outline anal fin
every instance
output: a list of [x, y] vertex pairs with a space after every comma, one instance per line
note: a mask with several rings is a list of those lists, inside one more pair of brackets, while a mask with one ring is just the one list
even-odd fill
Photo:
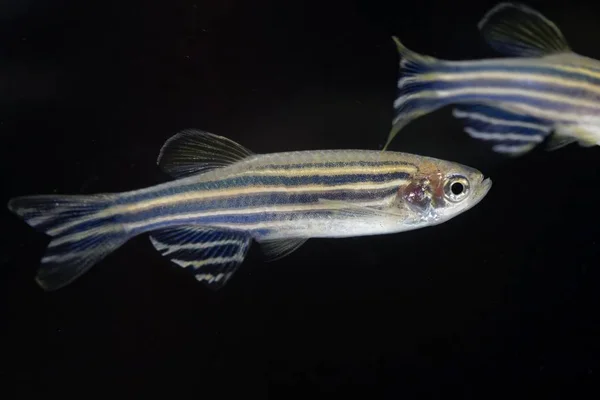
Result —
[[490, 142], [494, 144], [493, 151], [507, 155], [518, 156], [525, 154], [544, 141], [553, 132], [553, 126], [549, 123], [530, 116], [516, 113], [491, 105], [477, 104], [479, 105], [459, 105], [454, 108], [453, 115], [456, 119], [461, 119], [464, 125], [464, 131], [473, 138]]
[[173, 228], [168, 228], [152, 232], [150, 238], [153, 245], [163, 256], [167, 257], [174, 263], [184, 268], [192, 270], [196, 279], [212, 289], [220, 289], [226, 284], [244, 260], [251, 242], [251, 236], [244, 232], [234, 231], [225, 231], [208, 228], [187, 225]]

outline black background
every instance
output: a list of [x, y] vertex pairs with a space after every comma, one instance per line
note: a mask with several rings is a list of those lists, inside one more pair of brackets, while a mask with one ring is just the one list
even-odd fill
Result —
[[[105, 388], [116, 395], [154, 393], [158, 387], [199, 397], [229, 395], [286, 398], [324, 392], [334, 396], [362, 395], [371, 398], [423, 398], [566, 395], [572, 399], [591, 390], [600, 373], [600, 315], [598, 147], [586, 149], [573, 145], [554, 152], [536, 151], [514, 161], [495, 154], [486, 145], [469, 138], [447, 108], [414, 122], [395, 139], [390, 149], [448, 159], [476, 167], [494, 180], [488, 197], [472, 210], [440, 226], [394, 235], [331, 240], [310, 240], [293, 254], [275, 263], [263, 264], [258, 245], [225, 289], [214, 294], [156, 253], [145, 234], [130, 241], [73, 284], [57, 292], [45, 293], [32, 281], [47, 240], [5, 209], [1, 214], [2, 342], [1, 372], [2, 390], [23, 394], [36, 389], [49, 396], [69, 393], [90, 396]], [[390, 127], [397, 74], [397, 54], [390, 35], [398, 35], [409, 48], [438, 57], [457, 60], [497, 56], [479, 37], [475, 24], [495, 1], [327, 1], [241, 0], [95, 1], [21, 0], [0, 5], [0, 159], [4, 202], [13, 196], [42, 193], [86, 193], [126, 191], [166, 181], [154, 162], [164, 141], [182, 128], [196, 128], [227, 136], [259, 153], [320, 149], [381, 149]], [[558, 24], [576, 52], [599, 59], [600, 10], [591, 3], [532, 1], [532, 5]]]

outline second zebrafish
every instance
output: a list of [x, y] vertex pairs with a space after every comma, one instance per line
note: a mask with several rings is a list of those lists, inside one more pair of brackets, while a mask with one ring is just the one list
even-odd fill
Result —
[[572, 51], [557, 26], [538, 12], [524, 5], [508, 3], [501, 3], [488, 12], [478, 25], [483, 37], [491, 47], [510, 57], [467, 61], [451, 61], [438, 59], [411, 51], [394, 37], [400, 57], [400, 75], [398, 83], [398, 96], [394, 104], [395, 116], [384, 150], [400, 130], [413, 120], [448, 105], [455, 104], [453, 115], [463, 121], [466, 131], [471, 137], [492, 143], [495, 152], [516, 156], [527, 153], [549, 137], [546, 149], [553, 150], [574, 142], [587, 147], [600, 144], [600, 61], [579, 55]]

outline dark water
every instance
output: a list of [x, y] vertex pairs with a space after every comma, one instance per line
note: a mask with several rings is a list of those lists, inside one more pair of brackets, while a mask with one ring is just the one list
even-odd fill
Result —
[[[214, 294], [157, 254], [145, 235], [133, 239], [71, 286], [47, 295], [34, 284], [33, 277], [47, 240], [6, 211], [2, 211], [1, 263], [4, 348], [0, 357], [2, 389], [23, 394], [35, 390], [51, 396], [72, 392], [85, 396], [103, 389], [120, 394], [152, 393], [159, 387], [192, 393], [197, 399], [218, 394], [286, 398], [317, 393], [366, 395], [370, 398], [486, 398], [498, 394], [566, 394], [572, 399], [592, 388], [600, 373], [600, 280], [599, 149], [573, 145], [556, 152], [537, 151], [517, 160], [503, 158], [462, 132], [447, 108], [407, 126], [390, 148], [457, 161], [478, 168], [495, 181], [489, 196], [472, 210], [440, 226], [397, 235], [335, 240], [311, 240], [294, 254], [275, 263], [263, 264], [257, 245], [225, 290]], [[398, 35], [408, 47], [427, 54], [454, 60], [494, 56], [476, 32], [476, 22], [496, 2], [388, 1], [104, 1], [100, 2], [23, 0], [0, 5], [0, 133], [0, 158], [5, 202], [11, 196], [39, 193], [88, 193], [129, 190], [165, 181], [155, 163], [161, 144], [180, 129], [194, 127], [227, 136], [258, 152], [344, 148], [378, 149], [383, 145], [390, 126], [397, 74], [397, 55], [390, 35]], [[600, 59], [600, 9], [585, 2], [528, 2], [557, 23], [576, 52]]]

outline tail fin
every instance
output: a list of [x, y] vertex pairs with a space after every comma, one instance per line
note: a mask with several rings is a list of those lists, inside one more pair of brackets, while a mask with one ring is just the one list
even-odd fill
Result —
[[430, 96], [422, 96], [430, 91], [433, 83], [421, 78], [425, 75], [435, 73], [437, 67], [442, 61], [435, 58], [417, 53], [404, 46], [397, 37], [393, 37], [400, 57], [399, 69], [399, 73], [397, 97], [394, 103], [394, 114], [393, 125], [383, 150], [386, 150], [389, 144], [401, 129], [415, 119], [431, 112], [446, 105], [446, 102], [442, 102]]
[[41, 266], [36, 276], [36, 281], [44, 290], [51, 291], [64, 287], [78, 278], [106, 256], [126, 242], [129, 238], [124, 227], [118, 220], [119, 216], [111, 212], [110, 208], [113, 204], [115, 195], [42, 195], [18, 197], [9, 201], [8, 208], [23, 219], [32, 227], [52, 237], [45, 254], [41, 261]]

